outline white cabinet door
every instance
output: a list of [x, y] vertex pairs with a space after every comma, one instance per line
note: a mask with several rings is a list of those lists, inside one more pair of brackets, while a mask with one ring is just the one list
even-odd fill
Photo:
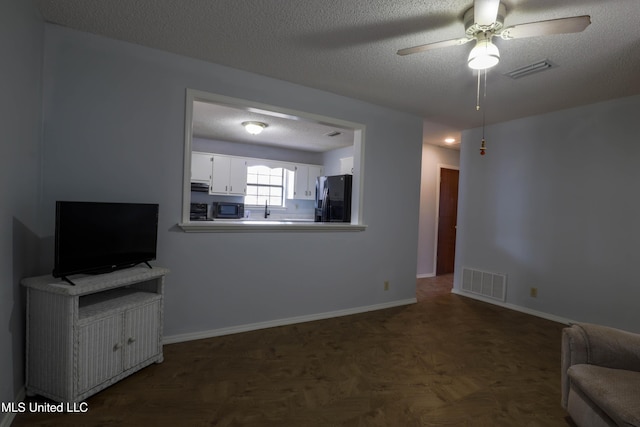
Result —
[[191, 182], [199, 182], [210, 183], [211, 179], [212, 167], [212, 155], [207, 153], [192, 152], [191, 169]]
[[234, 195], [240, 195], [244, 196], [246, 192], [247, 168], [247, 164], [244, 158], [214, 155], [213, 160], [212, 180], [210, 190], [210, 194]]
[[78, 394], [85, 392], [123, 372], [122, 357], [123, 348], [122, 343], [122, 312], [111, 316], [100, 318], [79, 328], [77, 365], [78, 369]]
[[340, 173], [343, 174], [349, 174], [353, 175], [353, 170], [354, 166], [353, 157], [349, 157], [345, 158], [341, 158], [340, 161]]
[[229, 194], [240, 195], [244, 196], [246, 194], [247, 176], [247, 163], [244, 158], [240, 158], [232, 157], [230, 160], [229, 189]]
[[323, 175], [323, 167], [314, 165], [309, 165], [308, 184], [308, 188], [310, 199], [315, 200], [315, 192], [316, 182], [317, 178]]
[[82, 393], [109, 380], [125, 371], [138, 365], [159, 354], [161, 350], [160, 331], [160, 299], [129, 310], [116, 312], [111, 316], [100, 318], [79, 328], [78, 357], [78, 392]]
[[213, 158], [212, 180], [210, 189], [210, 193], [215, 194], [228, 194], [230, 166], [230, 158], [225, 156], [220, 156], [214, 155]]
[[124, 370], [130, 369], [156, 355], [160, 352], [160, 301], [158, 300], [148, 304], [128, 310], [124, 314], [124, 329], [125, 333], [123, 341], [124, 351]]
[[306, 199], [308, 196], [308, 182], [309, 170], [308, 166], [304, 165], [297, 165], [295, 171], [294, 190], [293, 199]]
[[294, 193], [293, 198], [303, 200], [315, 200], [315, 188], [316, 178], [322, 175], [322, 167], [317, 165], [296, 165], [294, 184]]

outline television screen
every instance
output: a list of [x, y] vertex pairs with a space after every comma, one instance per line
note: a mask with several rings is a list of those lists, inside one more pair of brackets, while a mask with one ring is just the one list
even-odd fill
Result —
[[78, 273], [98, 274], [129, 267], [156, 259], [156, 253], [158, 218], [158, 204], [119, 203], [62, 201], [56, 201], [55, 248], [53, 277], [64, 277]]

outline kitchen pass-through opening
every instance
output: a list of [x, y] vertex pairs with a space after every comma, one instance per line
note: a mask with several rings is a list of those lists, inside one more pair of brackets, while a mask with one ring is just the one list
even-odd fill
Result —
[[[258, 218], [254, 215], [255, 208], [250, 211], [253, 218], [244, 218], [241, 224], [228, 224], [200, 221], [196, 224], [189, 219], [192, 203], [207, 204], [214, 200], [218, 201], [241, 202], [253, 207], [268, 205], [264, 212], [272, 212], [285, 218], [294, 209], [300, 218], [304, 212], [312, 223], [317, 216], [318, 199], [316, 188], [317, 177], [310, 178], [303, 195], [291, 196], [292, 170], [304, 177], [305, 171], [311, 177], [313, 169], [319, 166], [323, 176], [349, 175], [350, 193], [346, 202], [350, 209], [350, 217], [342, 222], [343, 226], [354, 226], [359, 232], [365, 228], [362, 222], [362, 206], [364, 158], [364, 125], [335, 118], [195, 90], [187, 89], [185, 119], [192, 126], [185, 126], [183, 195], [182, 218], [181, 227], [186, 231], [235, 231], [243, 225], [256, 226], [247, 222]], [[235, 185], [233, 194], [215, 194], [216, 198], [211, 200], [212, 192], [207, 192], [207, 183], [192, 181], [192, 158], [196, 153], [200, 158], [203, 153], [245, 160], [245, 174], [247, 179], [241, 192]], [[255, 167], [261, 163], [282, 163], [284, 172], [276, 178]], [[260, 123], [263, 131], [258, 134], [249, 134], [242, 124], [250, 121]], [[281, 221], [276, 229], [281, 230], [306, 228], [299, 222]], [[276, 215], [268, 218], [273, 225], [280, 218]], [[316, 231], [314, 224], [305, 224]], [[332, 189], [340, 188], [334, 183]], [[342, 227], [347, 232], [350, 227]], [[284, 177], [280, 183], [279, 176]]]

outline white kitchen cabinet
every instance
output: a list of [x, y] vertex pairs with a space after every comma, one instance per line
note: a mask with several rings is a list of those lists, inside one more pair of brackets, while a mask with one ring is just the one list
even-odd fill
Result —
[[211, 180], [212, 168], [212, 156], [210, 153], [192, 152], [191, 165], [191, 182], [202, 183], [210, 184]]
[[347, 157], [345, 158], [340, 158], [340, 174], [349, 174], [353, 175], [354, 164], [353, 157]]
[[240, 195], [244, 196], [246, 194], [247, 178], [247, 161], [243, 158], [231, 157], [230, 162], [229, 185], [229, 194], [233, 194]]
[[308, 165], [298, 164], [295, 168], [293, 199], [306, 200], [315, 200], [315, 186], [317, 177], [322, 176], [323, 170], [322, 166], [316, 165]]
[[75, 287], [48, 275], [24, 279], [22, 283], [27, 289], [26, 374], [26, 390], [29, 395], [38, 394], [60, 402], [78, 402], [152, 363], [163, 362], [162, 339], [164, 275], [169, 271], [163, 268], [137, 267], [105, 274], [74, 278]]
[[210, 194], [229, 195], [239, 195], [243, 196], [246, 194], [247, 174], [247, 161], [243, 158], [217, 155], [213, 155], [213, 161], [212, 178], [210, 190]]

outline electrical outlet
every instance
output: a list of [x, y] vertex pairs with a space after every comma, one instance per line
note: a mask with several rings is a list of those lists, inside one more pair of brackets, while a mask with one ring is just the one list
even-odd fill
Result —
[[538, 289], [535, 287], [531, 287], [530, 290], [530, 296], [534, 298], [536, 298], [538, 294]]
[[389, 281], [384, 281], [384, 290], [387, 291], [389, 290]]

